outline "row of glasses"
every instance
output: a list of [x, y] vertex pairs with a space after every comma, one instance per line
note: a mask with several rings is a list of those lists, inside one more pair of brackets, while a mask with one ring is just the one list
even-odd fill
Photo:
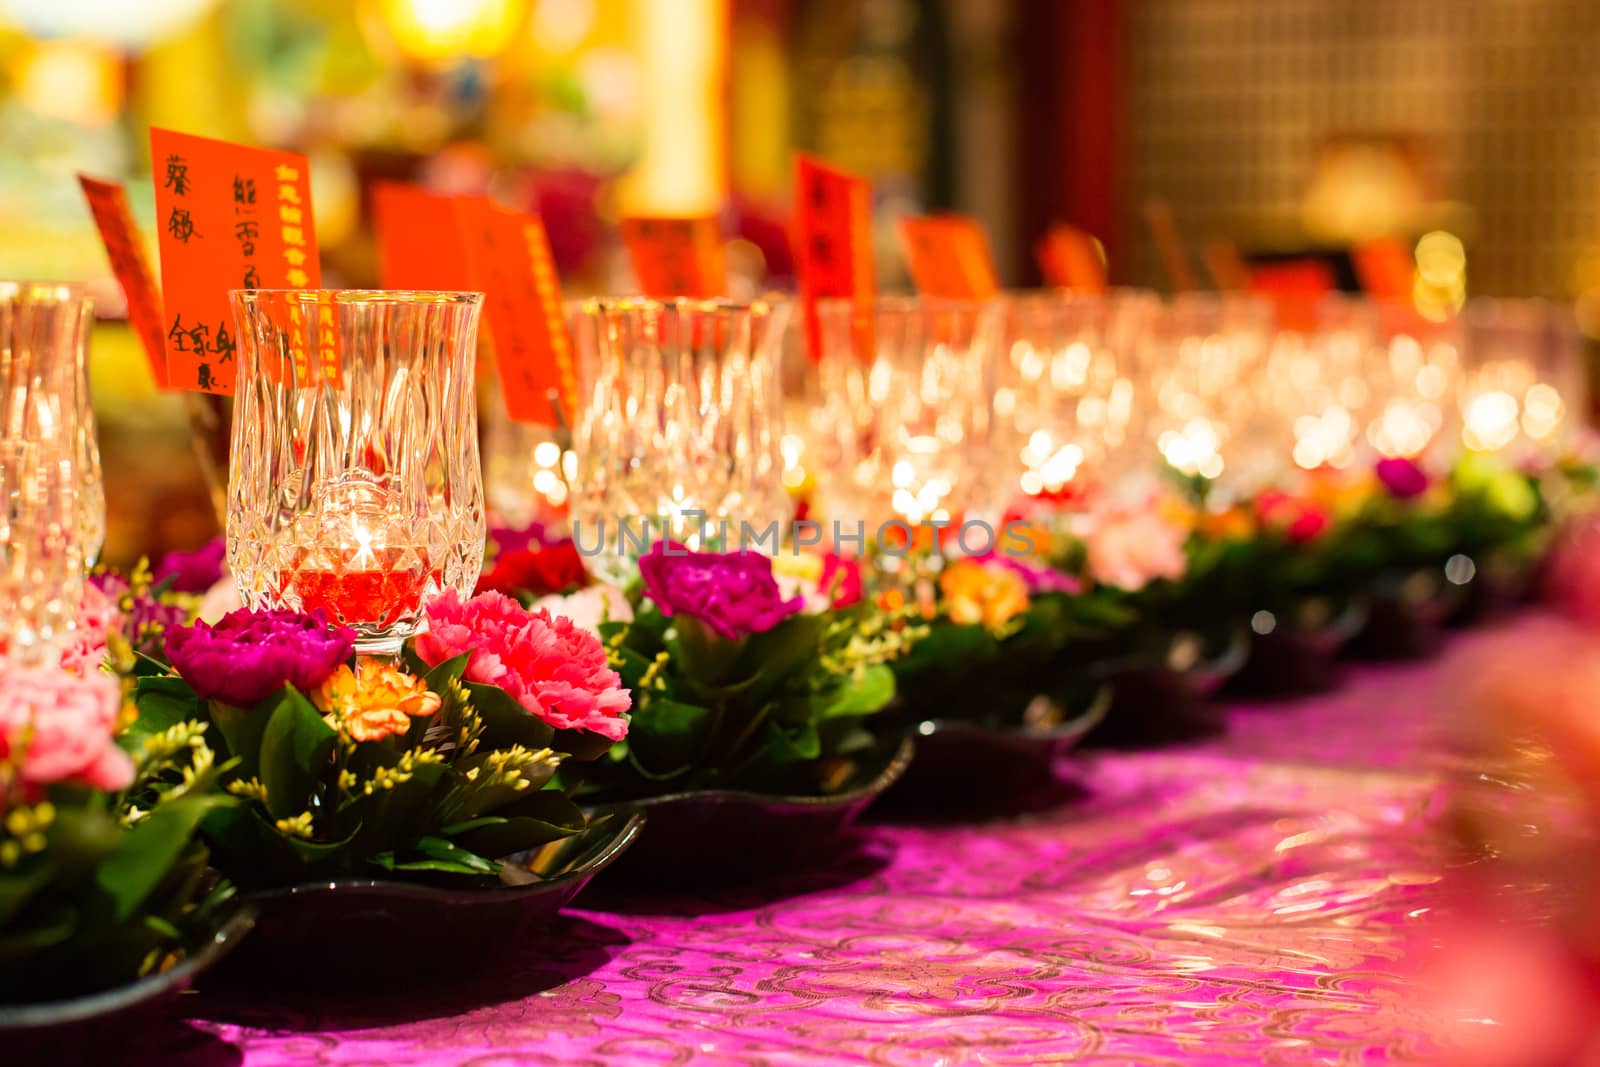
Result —
[[[1053, 493], [1084, 477], [1125, 488], [1171, 472], [1202, 480], [1225, 499], [1243, 497], [1311, 468], [1347, 466], [1381, 456], [1451, 457], [1455, 441], [1477, 450], [1559, 446], [1583, 409], [1581, 371], [1571, 322], [1544, 305], [1473, 302], [1455, 322], [1436, 325], [1402, 309], [1347, 299], [1327, 301], [1310, 323], [1280, 329], [1270, 302], [1246, 295], [1183, 295], [1166, 301], [1132, 291], [1102, 295], [1010, 294], [986, 303], [894, 297], [819, 302], [819, 358], [797, 360], [787, 301], [587, 300], [568, 315], [584, 384], [568, 451], [543, 438], [550, 479], [559, 478], [579, 547], [602, 579], [630, 581], [636, 557], [664, 538], [696, 548], [775, 547], [790, 515], [785, 487], [803, 461], [816, 515], [881, 543], [883, 528], [1000, 518], [1019, 496]], [[229, 554], [246, 603], [322, 608], [357, 627], [368, 651], [391, 651], [414, 627], [426, 600], [444, 588], [471, 589], [481, 557], [485, 508], [477, 452], [472, 366], [478, 297], [466, 293], [243, 293], [234, 295], [243, 339], [229, 496]], [[332, 331], [308, 332], [306, 322], [332, 323]]]
[[92, 307], [80, 287], [50, 283], [0, 282], [0, 498], [0, 642], [13, 660], [26, 665], [47, 662], [68, 639], [82, 593], [86, 570], [98, 556], [105, 535], [105, 504], [88, 385], [86, 347]]

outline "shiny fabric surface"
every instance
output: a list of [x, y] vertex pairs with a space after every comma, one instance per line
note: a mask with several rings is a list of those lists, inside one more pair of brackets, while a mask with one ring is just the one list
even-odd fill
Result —
[[491, 970], [463, 959], [461, 975], [433, 975], [397, 991], [250, 999], [200, 994], [194, 1009], [209, 1020], [151, 1034], [164, 1063], [380, 1065], [829, 1064], [1338, 1064], [1435, 1062], [1419, 988], [1407, 981], [1406, 938], [1439, 901], [1445, 852], [1435, 833], [1449, 760], [1447, 703], [1438, 692], [1442, 662], [1354, 670], [1338, 692], [1288, 705], [1233, 706], [1227, 737], [1162, 752], [1080, 755], [1066, 769], [1079, 794], [1044, 814], [981, 825], [868, 827], [861, 849], [832, 868], [783, 883], [718, 894], [607, 901], [585, 895], [554, 938]]

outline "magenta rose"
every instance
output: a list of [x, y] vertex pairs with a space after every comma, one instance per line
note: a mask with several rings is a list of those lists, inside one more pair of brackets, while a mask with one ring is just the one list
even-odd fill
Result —
[[247, 708], [288, 684], [305, 693], [315, 688], [351, 657], [356, 634], [347, 627], [330, 627], [322, 610], [306, 614], [288, 611], [255, 611], [240, 609], [228, 613], [214, 625], [203, 622], [168, 630], [165, 646], [168, 658], [184, 681], [202, 698]]
[[158, 587], [168, 582], [167, 587], [176, 592], [201, 594], [207, 591], [221, 579], [226, 552], [224, 539], [219, 537], [192, 551], [172, 551], [165, 554], [153, 569], [151, 582]]
[[692, 552], [682, 545], [658, 542], [638, 561], [645, 592], [668, 618], [680, 614], [694, 618], [720, 636], [731, 641], [769, 630], [803, 608], [803, 596], [785, 600], [773, 575], [771, 559], [759, 553], [746, 551], [730, 553]]
[[1402, 500], [1413, 499], [1423, 494], [1429, 486], [1429, 477], [1415, 461], [1405, 458], [1384, 458], [1377, 462], [1375, 469], [1378, 478], [1393, 497]]

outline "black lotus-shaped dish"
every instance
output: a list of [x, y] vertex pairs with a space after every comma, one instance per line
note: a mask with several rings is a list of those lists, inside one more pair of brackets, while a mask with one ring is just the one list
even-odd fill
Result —
[[175, 1005], [197, 978], [235, 950], [256, 923], [256, 909], [251, 904], [240, 904], [225, 918], [212, 936], [168, 969], [113, 989], [41, 1003], [0, 1005], [0, 1043], [6, 1063], [87, 1062], [104, 1058], [95, 1051], [125, 1048], [126, 1037], [134, 1028], [147, 1026], [152, 1020], [175, 1014]]
[[884, 809], [898, 816], [923, 815], [941, 818], [952, 814], [989, 815], [1029, 810], [1063, 799], [1054, 775], [1055, 762], [1076, 747], [1107, 716], [1114, 692], [1109, 684], [1086, 685], [1082, 698], [1072, 710], [1042, 696], [1033, 700], [1018, 725], [1001, 726], [963, 718], [931, 715], [913, 723], [908, 730], [917, 743], [917, 757], [906, 776], [885, 798]]
[[854, 769], [838, 790], [825, 795], [775, 795], [728, 789], [688, 791], [630, 801], [647, 814], [648, 824], [639, 841], [602, 881], [603, 889], [624, 891], [665, 886], [723, 885], [813, 865], [836, 856], [850, 841], [849, 829], [859, 816], [912, 767], [913, 743], [903, 738], [858, 760]]
[[1235, 675], [1243, 669], [1252, 651], [1248, 628], [1241, 625], [1229, 625], [1210, 635], [1186, 628], [1166, 635], [1159, 655], [1137, 655], [1105, 665], [1103, 675], [1115, 691], [1111, 711], [1090, 736], [1089, 744], [1117, 747], [1142, 747], [1188, 741], [1218, 733], [1224, 726], [1223, 710], [1210, 699]]
[[1369, 614], [1369, 603], [1361, 597], [1304, 596], [1285, 611], [1258, 610], [1249, 617], [1251, 652], [1243, 668], [1232, 679], [1228, 687], [1230, 694], [1257, 697], [1294, 696], [1331, 689], [1338, 681], [1337, 658], [1341, 650], [1363, 629]]
[[1369, 597], [1370, 609], [1366, 624], [1345, 651], [1354, 658], [1380, 660], [1419, 658], [1434, 653], [1442, 642], [1443, 627], [1468, 598], [1462, 583], [1449, 580], [1445, 566], [1436, 565], [1383, 575], [1374, 585]]
[[482, 887], [427, 884], [372, 877], [346, 877], [246, 893], [245, 898], [259, 909], [256, 935], [216, 977], [229, 986], [292, 983], [297, 986], [358, 978], [388, 979], [522, 948], [517, 942], [550, 922], [592, 878], [618, 858], [638, 837], [645, 818], [636, 808], [621, 806], [592, 816], [585, 831], [526, 853], [503, 858], [502, 882], [515, 879], [516, 883]]

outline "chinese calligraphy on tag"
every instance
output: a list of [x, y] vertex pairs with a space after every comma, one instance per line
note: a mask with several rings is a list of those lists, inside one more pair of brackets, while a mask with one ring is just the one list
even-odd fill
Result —
[[[156, 194], [160, 231], [162, 287], [165, 295], [163, 332], [170, 382], [176, 387], [226, 394], [233, 393], [238, 347], [228, 295], [230, 289], [317, 287], [320, 283], [305, 157], [292, 153], [254, 148], [158, 129], [151, 129], [151, 157], [161, 162]], [[296, 340], [296, 372], [308, 373], [304, 340]]]

